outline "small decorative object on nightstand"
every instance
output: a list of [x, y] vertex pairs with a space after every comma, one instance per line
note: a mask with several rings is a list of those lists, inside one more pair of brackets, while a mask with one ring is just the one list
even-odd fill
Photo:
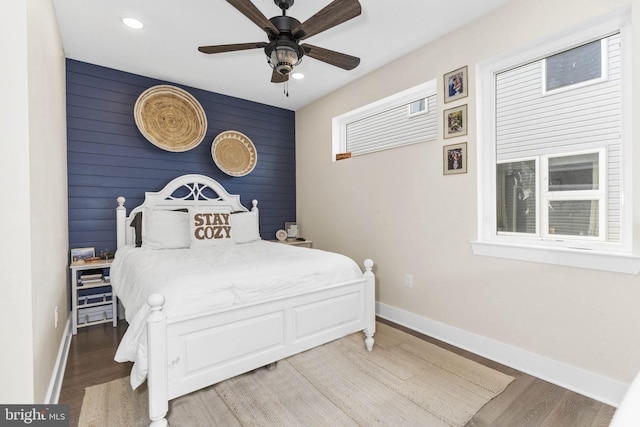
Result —
[[99, 259], [90, 262], [84, 261], [75, 261], [70, 264], [71, 275], [72, 305], [72, 333], [77, 335], [77, 329], [81, 327], [104, 323], [112, 322], [115, 328], [117, 324], [117, 299], [110, 285], [110, 269], [113, 258], [103, 260]]

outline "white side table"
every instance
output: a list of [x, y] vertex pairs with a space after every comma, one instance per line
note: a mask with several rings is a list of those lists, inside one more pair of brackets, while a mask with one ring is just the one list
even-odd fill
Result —
[[[103, 279], [95, 282], [83, 284], [81, 287], [78, 282], [83, 271], [90, 270], [106, 269], [111, 267], [112, 259], [108, 260], [102, 260], [98, 262], [84, 263], [86, 262], [74, 262], [69, 265], [70, 271], [72, 306], [72, 333], [77, 335], [77, 328], [82, 327], [111, 322], [113, 323], [113, 327], [117, 327], [117, 299], [110, 282]], [[98, 288], [96, 287], [111, 287], [111, 301], [104, 298], [100, 301], [96, 302], [89, 302], [89, 300], [80, 305], [78, 291], [84, 289]], [[79, 323], [80, 309], [104, 306], [111, 306], [112, 318], [105, 316], [101, 319]]]

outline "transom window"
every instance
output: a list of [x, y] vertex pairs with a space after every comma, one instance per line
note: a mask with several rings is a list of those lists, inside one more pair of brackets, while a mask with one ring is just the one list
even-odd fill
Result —
[[544, 71], [544, 78], [543, 80], [545, 92], [574, 87], [581, 84], [586, 84], [595, 83], [606, 79], [608, 66], [607, 44], [605, 40], [598, 40], [555, 54], [543, 59], [542, 63]]
[[430, 81], [364, 106], [334, 118], [332, 123], [333, 129], [332, 154], [333, 160], [338, 153], [350, 153], [355, 156], [437, 139], [437, 101], [435, 81]]

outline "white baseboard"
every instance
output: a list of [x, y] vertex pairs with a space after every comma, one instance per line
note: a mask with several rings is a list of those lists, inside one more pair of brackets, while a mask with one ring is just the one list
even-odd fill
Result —
[[376, 314], [380, 317], [455, 346], [507, 366], [612, 406], [618, 407], [628, 387], [627, 384], [518, 348], [439, 322], [384, 304], [376, 303]]
[[71, 318], [68, 317], [60, 345], [56, 361], [47, 392], [44, 404], [57, 404], [58, 402], [61, 390], [69, 352], [72, 335], [71, 330]]

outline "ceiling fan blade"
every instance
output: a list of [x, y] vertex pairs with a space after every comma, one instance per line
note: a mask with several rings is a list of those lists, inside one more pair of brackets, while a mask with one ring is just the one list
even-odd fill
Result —
[[198, 50], [203, 53], [211, 54], [237, 51], [253, 49], [263, 48], [268, 44], [263, 42], [257, 42], [253, 43], [249, 43], [231, 44], [224, 45], [202, 46], [198, 47]]
[[262, 13], [250, 0], [226, 0], [228, 2], [258, 26], [264, 30], [267, 34], [275, 36], [279, 35], [279, 31], [270, 20], [265, 17]]
[[273, 83], [283, 83], [289, 80], [289, 75], [287, 74], [283, 74], [279, 73], [276, 69], [273, 69], [271, 81]]
[[337, 67], [347, 70], [351, 70], [357, 67], [361, 60], [357, 57], [307, 44], [303, 44], [300, 46], [304, 49], [305, 55]]
[[307, 38], [331, 28], [349, 20], [361, 14], [361, 6], [358, 0], [334, 0], [334, 1], [308, 19], [292, 31], [293, 37], [299, 40]]

